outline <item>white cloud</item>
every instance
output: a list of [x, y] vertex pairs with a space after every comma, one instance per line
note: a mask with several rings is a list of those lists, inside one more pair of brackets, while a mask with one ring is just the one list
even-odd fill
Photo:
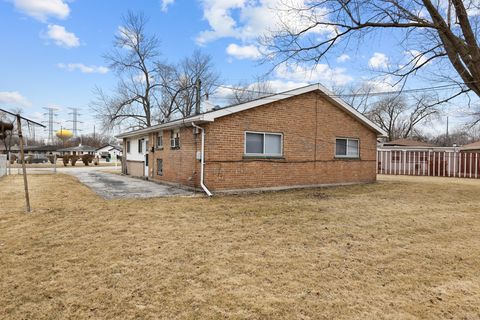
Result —
[[92, 66], [88, 66], [84, 64], [80, 63], [70, 63], [68, 64], [60, 63], [56, 65], [62, 69], [64, 69], [68, 71], [80, 71], [80, 72], [89, 74], [94, 73], [104, 74], [108, 72], [109, 70], [107, 67], [91, 65]]
[[345, 62], [351, 59], [351, 57], [347, 54], [343, 54], [341, 55], [338, 57], [337, 57], [336, 61], [340, 63]]
[[53, 40], [56, 45], [69, 48], [76, 47], [80, 46], [80, 41], [78, 37], [73, 33], [67, 31], [63, 26], [50, 24], [47, 31], [46, 36], [49, 39]]
[[372, 92], [386, 92], [397, 91], [401, 89], [401, 83], [399, 83], [390, 75], [385, 75], [387, 76], [380, 77], [372, 80], [368, 80], [364, 81], [364, 84], [368, 87], [372, 88]]
[[[287, 5], [284, 0], [262, 0], [258, 1], [244, 0], [202, 0], [204, 14], [204, 18], [209, 23], [210, 28], [201, 32], [196, 39], [199, 44], [204, 44], [211, 41], [226, 37], [232, 37], [244, 41], [253, 40], [269, 31], [277, 30], [283, 26], [285, 22], [291, 30], [299, 30], [311, 25], [314, 17], [325, 20], [324, 17], [326, 13], [324, 9], [297, 11], [288, 10], [288, 6], [292, 5], [299, 8], [306, 7], [305, 0], [290, 0]], [[309, 33], [321, 34], [333, 32], [333, 28], [318, 25], [320, 26], [310, 29]]]
[[276, 70], [276, 76], [281, 79], [289, 81], [304, 83], [318, 82], [328, 86], [334, 85], [341, 86], [345, 85], [354, 79], [344, 72], [347, 70], [343, 68], [331, 68], [325, 64], [318, 64], [314, 67], [310, 68], [297, 65], [288, 65], [284, 63], [278, 66]]
[[226, 48], [226, 52], [230, 55], [238, 59], [248, 59], [255, 60], [260, 58], [261, 56], [260, 50], [254, 45], [250, 45], [240, 46], [236, 44], [231, 44]]
[[162, 0], [161, 3], [161, 9], [163, 12], [167, 12], [168, 11], [168, 7], [174, 3], [176, 1], [174, 0]]
[[17, 107], [28, 107], [32, 105], [30, 101], [19, 93], [18, 91], [13, 91], [9, 92], [0, 92], [0, 104], [3, 104], [7, 106], [10, 105]]
[[47, 20], [49, 17], [53, 17], [61, 19], [67, 18], [70, 12], [70, 9], [66, 1], [62, 0], [14, 0], [13, 2], [16, 9], [34, 18], [43, 22]]
[[375, 52], [373, 56], [369, 59], [368, 64], [371, 68], [376, 69], [384, 69], [388, 67], [389, 59], [385, 54], [377, 52]]
[[407, 57], [410, 64], [409, 66], [416, 66], [414, 67], [420, 66], [426, 64], [428, 64], [428, 58], [419, 51], [417, 50], [408, 50], [410, 51], [405, 51], [404, 53]]

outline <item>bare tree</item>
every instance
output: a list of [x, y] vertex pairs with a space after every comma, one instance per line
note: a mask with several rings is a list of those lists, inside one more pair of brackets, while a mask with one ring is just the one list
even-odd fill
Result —
[[102, 119], [105, 128], [112, 128], [118, 124], [130, 129], [148, 127], [156, 123], [168, 121], [177, 116], [189, 116], [192, 112], [195, 101], [195, 88], [196, 80], [200, 79], [202, 83], [201, 89], [205, 93], [210, 93], [215, 89], [214, 84], [219, 77], [213, 70], [213, 65], [211, 57], [196, 50], [191, 56], [184, 59], [177, 65], [160, 62], [159, 41], [156, 36], [146, 35], [146, 26], [147, 20], [143, 14], [134, 14], [130, 12], [123, 19], [123, 23], [115, 37], [113, 50], [105, 55], [111, 69], [117, 73], [119, 81], [113, 94], [109, 95], [100, 88], [95, 88], [96, 100], [90, 105]]
[[341, 97], [347, 103], [358, 111], [364, 114], [368, 112], [371, 106], [375, 99], [375, 89], [373, 85], [369, 83], [362, 83], [361, 85], [348, 87], [349, 88], [341, 87], [334, 87], [332, 90], [335, 94]]
[[211, 56], [204, 54], [200, 50], [195, 50], [192, 55], [183, 59], [176, 67], [176, 80], [173, 86], [178, 93], [178, 97], [175, 101], [177, 108], [183, 117], [189, 116], [193, 113], [195, 104], [196, 87], [195, 84], [198, 78], [201, 82], [202, 95], [212, 95], [216, 88], [217, 88], [215, 84], [219, 79], [219, 75], [214, 70]]
[[301, 63], [317, 63], [329, 54], [335, 54], [355, 43], [360, 43], [366, 35], [376, 32], [390, 31], [404, 32], [399, 44], [405, 46], [405, 51], [410, 52], [410, 60], [388, 72], [405, 80], [432, 62], [446, 61], [451, 66], [444, 71], [439, 68], [435, 71], [436, 80], [453, 81], [458, 85], [458, 90], [445, 97], [444, 102], [470, 91], [480, 97], [480, 48], [477, 40], [480, 24], [479, 17], [480, 3], [476, 0], [456, 0], [442, 1], [420, 0], [318, 0], [305, 2], [299, 7], [297, 2], [285, 3], [283, 7], [288, 19], [284, 19], [281, 28], [264, 37], [263, 41], [268, 47], [268, 60], [274, 59], [279, 63], [290, 61]]
[[393, 95], [384, 97], [378, 100], [366, 114], [371, 120], [375, 122], [388, 133], [388, 138], [390, 141], [400, 138], [407, 138], [413, 135], [418, 135], [417, 129], [418, 125], [433, 118], [439, 114], [438, 106], [433, 101], [432, 97], [424, 94], [412, 97], [413, 101], [409, 104], [407, 97], [403, 95]]
[[261, 79], [257, 79], [257, 81], [252, 84], [244, 84], [240, 83], [234, 86], [232, 86], [230, 95], [227, 98], [230, 104], [238, 104], [250, 101], [270, 95], [274, 93], [274, 91], [270, 83]]
[[159, 56], [159, 41], [156, 36], [146, 34], [146, 28], [147, 18], [142, 14], [128, 13], [122, 19], [122, 25], [115, 36], [113, 50], [105, 55], [105, 59], [109, 62], [109, 67], [118, 74], [119, 80], [115, 93], [111, 96], [107, 95], [102, 89], [96, 87], [95, 91], [97, 98], [93, 105], [94, 109], [103, 117], [105, 127], [109, 127], [127, 122], [129, 127], [147, 127], [152, 125], [154, 110], [153, 98], [158, 84], [155, 77], [156, 69], [156, 62]]

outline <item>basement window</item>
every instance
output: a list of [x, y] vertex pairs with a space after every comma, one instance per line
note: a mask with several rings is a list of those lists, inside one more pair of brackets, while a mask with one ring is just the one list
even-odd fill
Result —
[[340, 158], [359, 158], [359, 139], [347, 138], [337, 138], [336, 140], [335, 151], [335, 157]]
[[274, 157], [281, 157], [283, 153], [283, 135], [280, 133], [252, 132], [245, 132], [245, 141], [244, 154], [247, 156]]

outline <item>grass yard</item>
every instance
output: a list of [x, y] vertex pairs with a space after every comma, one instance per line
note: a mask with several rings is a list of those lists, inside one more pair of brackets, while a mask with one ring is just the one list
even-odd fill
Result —
[[351, 319], [480, 318], [480, 181], [436, 178], [382, 177], [378, 184], [208, 198], [175, 198], [104, 201], [70, 176], [58, 174], [30, 176], [34, 214], [23, 214], [22, 176], [0, 178], [0, 319], [72, 319], [91, 318], [114, 319], [199, 319], [222, 318], [247, 319]]

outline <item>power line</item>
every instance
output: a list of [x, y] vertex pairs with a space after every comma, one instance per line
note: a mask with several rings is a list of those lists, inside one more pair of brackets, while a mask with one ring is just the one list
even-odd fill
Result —
[[[334, 97], [342, 98], [343, 97], [371, 96], [387, 95], [405, 93], [409, 93], [430, 91], [447, 90], [459, 87], [463, 89], [464, 82], [463, 84], [449, 84], [437, 86], [410, 89], [398, 90], [394, 90], [375, 92], [358, 93], [346, 94], [329, 94], [329, 96]], [[274, 93], [270, 92], [253, 90], [245, 88], [240, 88], [219, 84], [214, 83], [213, 86], [220, 88], [228, 89], [234, 91], [248, 92], [257, 94], [261, 94], [266, 95], [266, 97], [275, 95], [276, 96], [280, 95], [285, 96], [293, 96], [297, 94], [288, 93], [289, 91], [284, 92], [280, 93]]]

